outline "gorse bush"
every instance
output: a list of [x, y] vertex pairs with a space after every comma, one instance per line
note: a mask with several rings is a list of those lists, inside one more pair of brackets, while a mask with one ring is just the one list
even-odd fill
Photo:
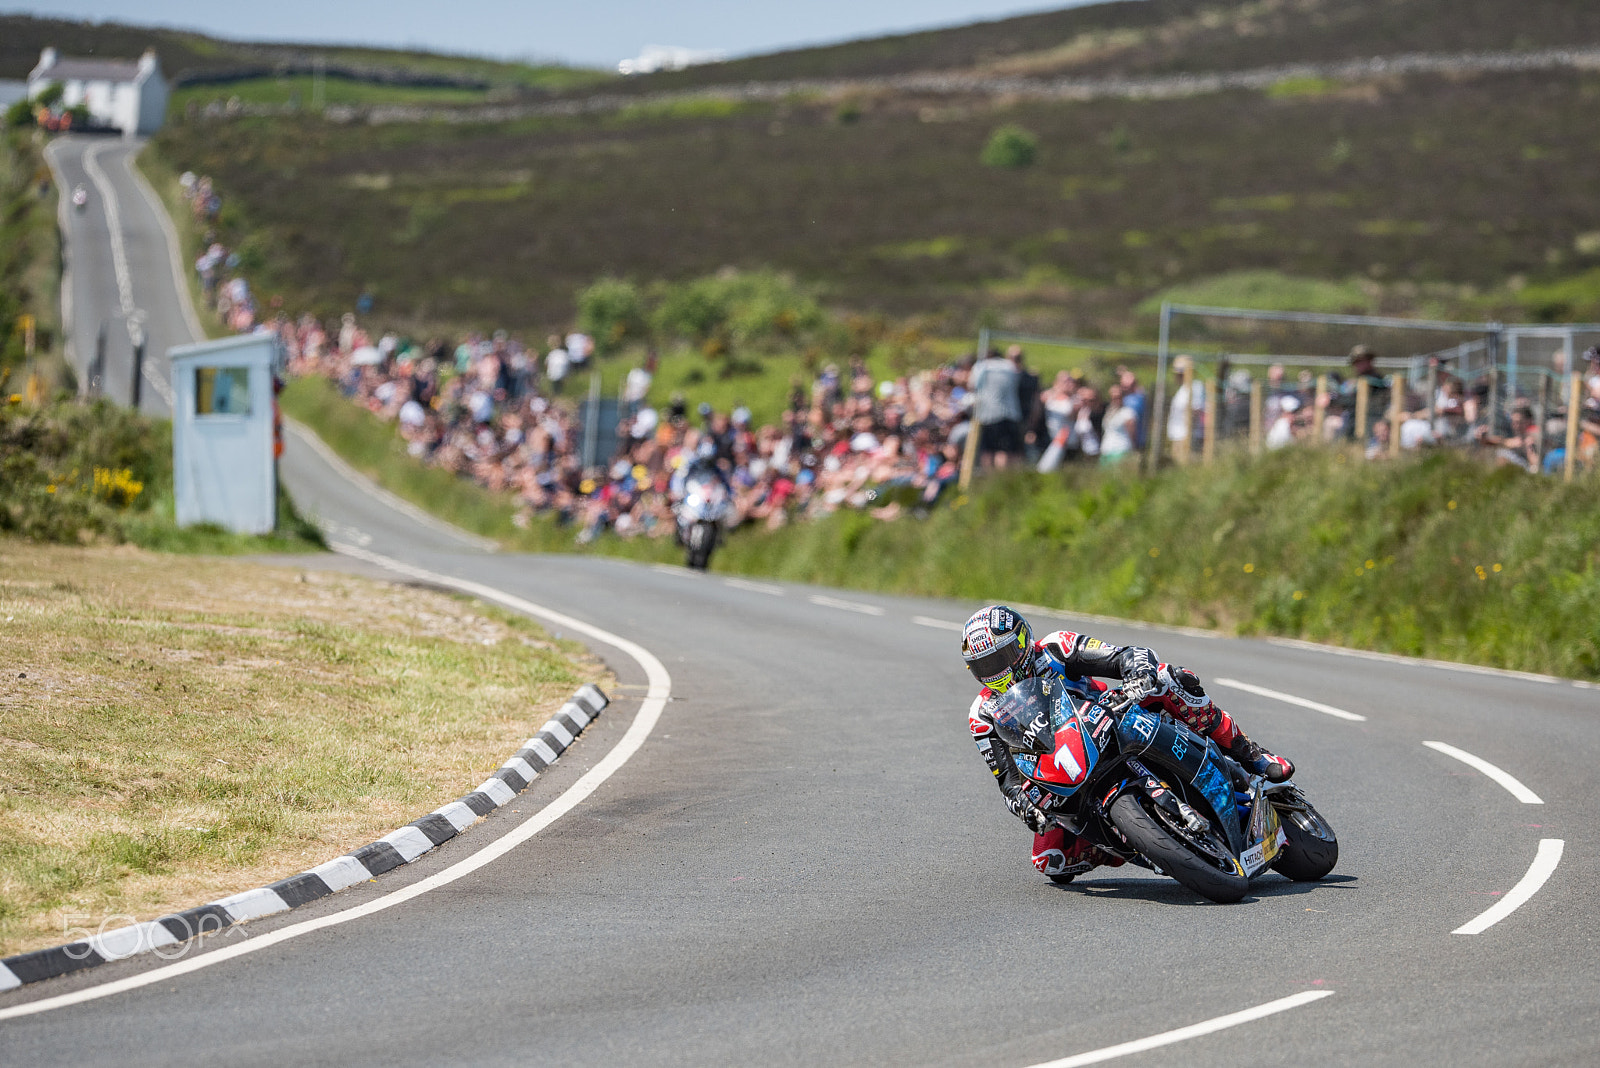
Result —
[[981, 156], [981, 162], [991, 167], [1018, 169], [1030, 166], [1036, 161], [1038, 146], [1037, 137], [1027, 130], [1012, 123], [996, 129], [986, 144]]
[[0, 404], [0, 532], [36, 541], [70, 543], [99, 540], [131, 542], [152, 548], [203, 551], [256, 551], [321, 547], [320, 533], [296, 514], [284, 493], [279, 494], [278, 532], [267, 538], [236, 536], [208, 526], [179, 529], [174, 522], [171, 428], [167, 421], [149, 419], [103, 399], [89, 405], [67, 400], [38, 409], [11, 402]]
[[0, 408], [0, 530], [36, 540], [66, 542], [102, 534], [124, 541], [128, 517], [142, 511], [171, 487], [170, 460], [163, 465], [161, 457], [170, 457], [169, 426], [145, 420], [105, 400], [90, 405], [66, 403], [35, 411], [9, 403]]
[[681, 343], [700, 348], [708, 355], [717, 356], [734, 351], [794, 351], [838, 329], [810, 291], [789, 276], [769, 270], [747, 272], [729, 271], [680, 283], [660, 283], [643, 292], [632, 283], [607, 276], [580, 291], [577, 298], [579, 327], [592, 334], [603, 354], [614, 351], [629, 342]]

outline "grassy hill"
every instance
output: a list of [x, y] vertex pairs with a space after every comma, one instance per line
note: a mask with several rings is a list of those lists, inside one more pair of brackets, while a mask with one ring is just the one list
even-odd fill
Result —
[[[1125, 332], [1137, 326], [1135, 308], [1156, 293], [1245, 269], [1336, 282], [1362, 310], [1600, 319], [1600, 217], [1591, 194], [1600, 145], [1589, 133], [1600, 73], [1569, 71], [1285, 83], [1264, 92], [1235, 91], [1161, 101], [1114, 99], [1069, 103], [883, 93], [852, 99], [757, 103], [712, 99], [645, 105], [597, 116], [540, 118], [492, 125], [438, 124], [332, 125], [311, 117], [175, 124], [156, 143], [173, 166], [213, 175], [228, 201], [224, 239], [251, 250], [260, 287], [285, 294], [291, 306], [338, 312], [368, 288], [381, 314], [415, 324], [498, 324], [531, 330], [568, 319], [575, 290], [607, 272], [647, 281], [696, 277], [728, 266], [775, 266], [817, 286], [838, 307], [932, 317], [936, 329], [962, 333], [982, 318], [1040, 329]], [[979, 156], [994, 128], [1010, 122], [1034, 132], [1040, 146], [1033, 166], [1011, 170], [983, 166]]]
[[963, 71], [1062, 76], [1144, 75], [1229, 70], [1294, 63], [1327, 62], [1406, 52], [1453, 52], [1561, 47], [1600, 41], [1600, 9], [1582, 0], [1119, 0], [1112, 2], [956, 27], [756, 56], [631, 79], [624, 83], [635, 91], [785, 79], [878, 77], [928, 71]]

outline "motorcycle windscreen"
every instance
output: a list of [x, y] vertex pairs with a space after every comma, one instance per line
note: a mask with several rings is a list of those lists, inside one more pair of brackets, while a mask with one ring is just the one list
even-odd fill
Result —
[[1014, 754], [1042, 755], [1052, 753], [1056, 744], [1056, 707], [1067, 695], [1060, 681], [1047, 678], [1029, 678], [1016, 683], [999, 698], [992, 715], [996, 733]]

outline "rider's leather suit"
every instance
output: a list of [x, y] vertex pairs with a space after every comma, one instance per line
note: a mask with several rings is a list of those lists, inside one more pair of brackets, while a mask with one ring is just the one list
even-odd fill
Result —
[[[1159, 662], [1153, 650], [1137, 646], [1113, 646], [1095, 638], [1069, 631], [1055, 631], [1034, 642], [1032, 676], [1050, 675], [1063, 679], [1069, 687], [1086, 696], [1103, 692], [1109, 687], [1098, 678], [1125, 680], [1154, 677], [1156, 688], [1137, 701], [1141, 708], [1169, 714], [1198, 733], [1212, 737], [1224, 751], [1232, 748], [1243, 736], [1229, 714], [1212, 702], [1194, 672]], [[1032, 806], [1048, 814], [1064, 800], [1032, 783], [1018, 769], [1009, 749], [994, 730], [991, 716], [999, 695], [984, 687], [969, 710], [969, 728], [1013, 814], [1021, 817]], [[1122, 862], [1056, 825], [1034, 836], [1033, 863], [1038, 870], [1049, 876], [1068, 876], [1086, 871], [1098, 862], [1119, 866]]]

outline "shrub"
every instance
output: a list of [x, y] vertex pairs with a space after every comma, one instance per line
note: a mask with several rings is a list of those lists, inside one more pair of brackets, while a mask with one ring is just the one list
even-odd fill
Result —
[[988, 141], [981, 156], [981, 162], [990, 167], [1017, 169], [1028, 167], [1035, 162], [1038, 146], [1037, 138], [1029, 131], [1015, 124], [1008, 124], [995, 130]]
[[26, 99], [16, 101], [8, 107], [5, 113], [4, 123], [7, 128], [15, 129], [33, 126], [35, 122], [34, 103]]
[[614, 352], [628, 341], [643, 340], [649, 335], [644, 300], [634, 283], [612, 277], [604, 277], [579, 292], [577, 299], [579, 329], [594, 338], [597, 349], [602, 355]]

